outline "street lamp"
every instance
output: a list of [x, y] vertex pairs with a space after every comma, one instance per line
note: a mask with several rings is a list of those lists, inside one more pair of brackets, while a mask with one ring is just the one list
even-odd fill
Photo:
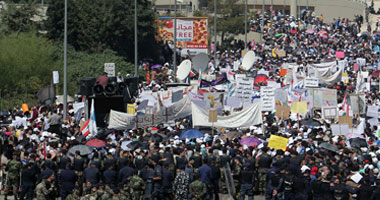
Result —
[[64, 95], [63, 104], [64, 102], [63, 115], [64, 119], [67, 119], [67, 0], [65, 0], [64, 11]]
[[175, 5], [174, 20], [174, 50], [173, 57], [174, 55], [173, 61], [173, 65], [175, 73], [176, 75], [177, 68], [176, 64], [177, 60], [176, 62], [177, 58], [176, 60], [177, 54], [177, 42], [176, 44], [177, 40], [177, 0], [173, 0], [175, 1]]
[[137, 21], [138, 17], [137, 19], [137, 0], [134, 1], [135, 5], [135, 9], [134, 7], [135, 14], [134, 12], [135, 16], [134, 27], [135, 28], [134, 33], [135, 47], [134, 45], [135, 57], [135, 77], [138, 77], [138, 40], [137, 36], [138, 32]]

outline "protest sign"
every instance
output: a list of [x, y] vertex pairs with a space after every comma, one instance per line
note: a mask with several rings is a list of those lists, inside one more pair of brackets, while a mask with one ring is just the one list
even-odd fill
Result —
[[337, 107], [322, 107], [322, 114], [324, 119], [333, 119], [337, 118], [338, 114]]
[[349, 125], [347, 124], [335, 124], [331, 125], [331, 127], [333, 135], [345, 135], [349, 133]]
[[345, 56], [344, 52], [338, 51], [336, 53], [336, 58], [344, 58]]
[[265, 111], [274, 112], [275, 110], [275, 101], [274, 92], [274, 88], [268, 86], [264, 86], [260, 88], [260, 96], [262, 108], [262, 112], [263, 111], [267, 112]]
[[130, 114], [135, 114], [136, 112], [136, 105], [134, 104], [127, 104], [127, 113]]
[[360, 70], [359, 69], [359, 64], [357, 63], [356, 62], [353, 66], [353, 70], [356, 71]]
[[377, 106], [367, 106], [367, 111], [366, 115], [369, 117], [378, 118], [379, 107]]
[[313, 89], [313, 106], [317, 108], [319, 108], [329, 106], [337, 106], [337, 91], [338, 90], [334, 89], [318, 88], [314, 88], [316, 89]]
[[365, 95], [350, 95], [350, 105], [354, 114], [366, 114], [365, 112], [366, 104]]
[[278, 150], [282, 150], [285, 151], [287, 146], [288, 140], [288, 138], [286, 138], [274, 135], [271, 135], [269, 140], [268, 147], [273, 148]]
[[294, 113], [303, 114], [307, 113], [307, 103], [305, 102], [296, 102], [294, 100], [291, 104], [291, 112]]
[[279, 74], [282, 78], [283, 77], [287, 75], [287, 69], [280, 69]]
[[290, 108], [287, 106], [276, 106], [276, 116], [281, 119], [288, 119], [290, 114]]
[[237, 76], [236, 79], [237, 84], [236, 89], [236, 96], [242, 100], [243, 104], [251, 103], [251, 98], [253, 94], [253, 82], [254, 82], [252, 78], [242, 78], [239, 76]]
[[348, 83], [349, 77], [348, 78], [348, 74], [349, 73], [345, 72], [343, 73], [342, 74], [342, 81], [346, 83]]
[[218, 111], [216, 110], [209, 110], [209, 122], [217, 122], [217, 117]]
[[354, 117], [348, 116], [339, 116], [339, 124], [348, 124], [349, 128], [352, 128], [353, 118]]
[[104, 72], [106, 72], [109, 78], [110, 77], [115, 76], [115, 63], [104, 63]]
[[59, 71], [53, 71], [53, 84], [58, 84], [59, 82]]
[[319, 82], [318, 78], [306, 77], [304, 80], [305, 87], [317, 87], [319, 86]]
[[284, 50], [279, 50], [277, 54], [279, 58], [285, 57], [286, 55], [286, 51]]

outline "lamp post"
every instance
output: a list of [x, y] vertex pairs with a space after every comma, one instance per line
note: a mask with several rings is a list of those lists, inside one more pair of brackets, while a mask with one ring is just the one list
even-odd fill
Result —
[[64, 95], [63, 104], [64, 102], [63, 115], [64, 119], [67, 119], [67, 0], [65, 0], [64, 13]]
[[217, 7], [216, 0], [214, 0], [214, 61], [216, 65], [216, 59], [217, 43], [217, 35], [216, 31], [217, 31], [216, 21], [217, 21], [216, 17]]
[[247, 21], [247, 8], [248, 0], [245, 0], [245, 43], [244, 50], [247, 46], [247, 29], [248, 28]]
[[135, 13], [134, 29], [135, 27], [134, 33], [134, 37], [135, 47], [134, 45], [135, 56], [134, 61], [135, 61], [134, 65], [135, 63], [135, 77], [138, 77], [138, 35], [137, 37], [138, 33], [137, 20], [138, 20], [137, 13], [137, 0], [134, 1], [135, 5], [135, 9], [134, 7], [135, 12], [134, 15]]
[[177, 55], [177, 42], [176, 44], [177, 38], [177, 0], [174, 0], [175, 2], [174, 20], [174, 53], [173, 64], [175, 75], [177, 70], [176, 62], [177, 58], [176, 59]]

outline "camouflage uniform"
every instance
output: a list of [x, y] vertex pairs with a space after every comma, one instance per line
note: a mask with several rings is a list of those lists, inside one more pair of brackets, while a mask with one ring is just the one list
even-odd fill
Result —
[[5, 195], [8, 195], [9, 193], [10, 188], [12, 187], [13, 193], [13, 195], [17, 196], [20, 180], [20, 171], [22, 167], [22, 163], [19, 161], [15, 160], [11, 160], [7, 165], [6, 168], [7, 174], [7, 178], [5, 191]]
[[207, 189], [206, 185], [199, 180], [195, 180], [195, 181], [191, 183], [189, 187], [189, 191], [191, 195], [191, 200], [198, 200], [205, 199], [205, 195], [207, 191]]
[[42, 181], [42, 182], [37, 185], [36, 190], [36, 196], [38, 200], [47, 200], [49, 199], [49, 195], [53, 192], [54, 192], [54, 187], [49, 187], [49, 190], [45, 182], [45, 180]]
[[80, 198], [80, 196], [76, 194], [69, 194], [66, 198], [65, 200], [79, 200]]
[[80, 198], [82, 199], [79, 200], [97, 200], [98, 198], [98, 196], [96, 192], [94, 193], [88, 194]]
[[134, 200], [140, 200], [143, 195], [143, 193], [145, 189], [145, 184], [143, 180], [139, 176], [135, 175], [130, 179], [130, 186], [131, 190], [130, 191], [131, 199]]

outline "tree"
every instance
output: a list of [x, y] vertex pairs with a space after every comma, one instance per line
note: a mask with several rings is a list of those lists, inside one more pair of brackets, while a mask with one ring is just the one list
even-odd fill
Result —
[[7, 4], [7, 7], [0, 12], [0, 25], [1, 29], [0, 30], [5, 33], [8, 34], [15, 32], [17, 33], [22, 32], [28, 32], [32, 30], [37, 30], [39, 24], [35, 18], [36, 17], [38, 17], [35, 3], [27, 3], [18, 5], [14, 4], [10, 3], [12, 4]]
[[28, 32], [24, 33], [20, 32], [21, 33], [14, 33], [0, 37], [0, 64], [1, 68], [0, 85], [3, 100], [13, 103], [21, 103], [22, 101], [35, 102], [36, 97], [35, 96], [39, 89], [51, 83], [52, 73], [53, 70], [57, 70], [59, 65], [57, 61], [54, 57], [54, 47], [50, 42], [43, 38], [36, 36], [36, 34], [32, 32]]
[[[134, 61], [134, 6], [133, 1], [117, 0], [68, 0], [68, 43], [74, 47], [78, 51], [85, 51], [91, 53], [101, 53], [106, 49], [111, 49], [130, 61]], [[139, 53], [140, 57], [155, 57], [156, 54], [154, 50], [156, 46], [154, 35], [154, 15], [150, 1], [146, 0], [138, 0], [138, 25]], [[53, 1], [50, 5], [47, 12], [48, 18], [46, 24], [47, 35], [50, 40], [63, 41], [63, 26], [64, 6], [63, 1]]]

